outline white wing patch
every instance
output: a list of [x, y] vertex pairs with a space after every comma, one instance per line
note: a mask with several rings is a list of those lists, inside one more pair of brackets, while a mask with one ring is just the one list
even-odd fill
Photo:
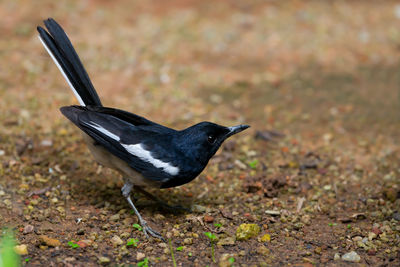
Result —
[[120, 140], [119, 136], [116, 135], [104, 128], [98, 124], [93, 122], [89, 122], [91, 123], [84, 123], [87, 125], [93, 128], [94, 128], [102, 133], [115, 140], [118, 141]]
[[38, 36], [38, 37], [42, 44], [57, 66], [64, 77], [75, 95], [81, 106], [85, 106], [85, 104], [80, 96], [68, 78], [64, 71], [55, 57], [51, 51], [47, 46], [40, 36]]
[[171, 175], [177, 175], [179, 172], [179, 168], [171, 165], [170, 163], [164, 162], [160, 160], [153, 157], [149, 151], [145, 150], [141, 144], [130, 144], [132, 145], [125, 144], [121, 144], [129, 153], [140, 158], [141, 159], [152, 164], [154, 166], [158, 168], [161, 168], [166, 172]]

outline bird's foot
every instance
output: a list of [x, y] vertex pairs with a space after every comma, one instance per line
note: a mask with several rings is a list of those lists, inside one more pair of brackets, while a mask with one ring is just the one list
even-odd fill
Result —
[[149, 235], [155, 238], [157, 238], [163, 241], [163, 242], [167, 242], [166, 241], [160, 233], [154, 230], [150, 227], [148, 226], [146, 221], [142, 220], [141, 223], [141, 224], [143, 231], [147, 238], [149, 238]]

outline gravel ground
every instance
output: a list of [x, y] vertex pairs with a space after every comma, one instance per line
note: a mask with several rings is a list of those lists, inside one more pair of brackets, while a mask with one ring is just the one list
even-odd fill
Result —
[[[400, 5], [394, 1], [185, 1], [46, 1], [0, 1], [0, 123], [0, 228], [14, 228], [20, 261], [25, 266], [93, 266], [102, 265], [175, 266], [216, 266], [400, 266], [400, 148], [399, 85]], [[120, 193], [122, 183], [120, 175], [95, 163], [83, 143], [79, 131], [60, 114], [59, 107], [77, 103], [64, 80], [38, 41], [35, 28], [47, 17], [53, 17], [63, 25], [75, 45], [105, 105], [125, 109], [174, 128], [182, 129], [196, 122], [207, 120], [226, 125], [248, 123], [253, 127], [227, 141], [200, 176], [192, 182], [179, 188], [149, 191], [170, 203], [182, 205], [192, 211], [169, 211], [139, 194], [135, 194], [138, 209], [151, 226], [161, 232], [168, 242], [145, 238], [137, 225], [137, 219]]]

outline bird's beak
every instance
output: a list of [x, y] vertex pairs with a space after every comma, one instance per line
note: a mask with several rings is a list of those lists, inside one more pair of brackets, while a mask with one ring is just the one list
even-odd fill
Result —
[[236, 126], [228, 127], [229, 131], [226, 136], [226, 138], [227, 138], [233, 135], [243, 131], [251, 126], [247, 125], [238, 125]]

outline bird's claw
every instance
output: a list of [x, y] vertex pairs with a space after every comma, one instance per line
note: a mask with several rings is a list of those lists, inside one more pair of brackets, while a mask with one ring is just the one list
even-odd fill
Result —
[[163, 241], [163, 242], [167, 242], [166, 241], [161, 234], [151, 228], [151, 226], [150, 228], [144, 220], [141, 224], [142, 226], [143, 231], [146, 237], [149, 238], [149, 235], [155, 238], [157, 238]]

